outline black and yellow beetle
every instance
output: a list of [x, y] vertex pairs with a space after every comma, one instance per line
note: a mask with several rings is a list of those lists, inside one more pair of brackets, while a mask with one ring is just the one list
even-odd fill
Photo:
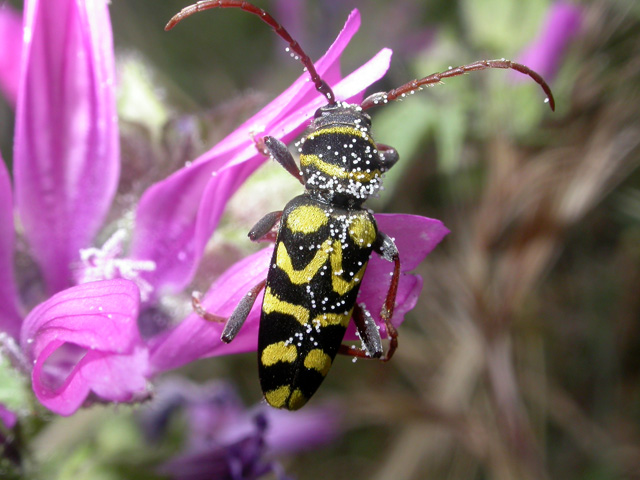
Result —
[[[371, 95], [360, 105], [337, 101], [330, 86], [320, 77], [309, 57], [283, 27], [267, 12], [247, 2], [234, 0], [208, 0], [185, 8], [171, 19], [166, 28], [171, 29], [181, 20], [199, 11], [215, 8], [238, 8], [258, 16], [286, 41], [306, 68], [317, 90], [327, 98], [327, 104], [317, 110], [310, 126], [300, 145], [300, 171], [286, 145], [274, 137], [266, 136], [256, 142], [258, 147], [273, 158], [304, 185], [305, 192], [291, 200], [281, 212], [272, 212], [260, 220], [248, 234], [253, 241], [266, 238], [276, 240], [268, 276], [246, 294], [227, 320], [204, 310], [197, 297], [192, 298], [195, 311], [207, 321], [226, 322], [221, 339], [230, 343], [239, 331], [261, 290], [265, 289], [258, 339], [259, 376], [265, 399], [274, 407], [295, 410], [303, 406], [321, 384], [338, 352], [360, 357], [390, 359], [397, 347], [397, 331], [391, 323], [400, 272], [399, 254], [393, 240], [378, 229], [373, 216], [362, 204], [380, 188], [383, 174], [398, 161], [396, 149], [375, 143], [371, 135], [371, 119], [366, 110], [376, 105], [389, 102], [421, 88], [468, 72], [493, 68], [512, 69], [532, 77], [543, 89], [553, 110], [554, 102], [550, 89], [540, 75], [523, 65], [505, 60], [479, 61], [409, 82], [396, 89]], [[389, 338], [389, 346], [385, 355], [377, 326], [365, 306], [355, 302], [370, 255], [374, 252], [394, 263], [392, 278], [381, 313]], [[346, 329], [352, 317], [365, 348], [351, 349], [342, 344]]]

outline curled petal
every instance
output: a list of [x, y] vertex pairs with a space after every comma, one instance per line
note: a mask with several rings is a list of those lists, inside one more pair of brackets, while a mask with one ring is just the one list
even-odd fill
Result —
[[1, 155], [0, 156], [0, 306], [0, 332], [5, 332], [14, 338], [18, 337], [22, 320], [19, 310], [18, 292], [14, 277], [13, 263], [15, 230], [14, 230], [12, 197], [11, 186], [8, 173]]
[[14, 172], [17, 207], [35, 257], [39, 263], [50, 292], [56, 292], [73, 284], [69, 265], [78, 258], [78, 250], [89, 245], [104, 219], [116, 189], [119, 173], [119, 146], [115, 94], [115, 72], [111, 29], [106, 0], [83, 1], [73, 0], [48, 1], [44, 0], [30, 0], [25, 3], [25, 27], [21, 75], [16, 114]]
[[0, 49], [0, 90], [11, 104], [15, 105], [18, 93], [18, 89], [20, 65], [22, 46], [22, 18], [20, 14], [16, 12], [7, 4], [3, 3], [0, 7]]
[[35, 395], [47, 408], [62, 415], [70, 415], [86, 401], [91, 393], [105, 401], [129, 401], [146, 396], [146, 373], [148, 369], [148, 356], [139, 334], [136, 322], [139, 308], [139, 290], [132, 281], [117, 279], [82, 284], [60, 292], [33, 309], [24, 322], [21, 337], [21, 344], [26, 357], [33, 361], [32, 382]]
[[[235, 339], [229, 344], [223, 343], [220, 338], [224, 324], [220, 323], [207, 322], [194, 313], [190, 315], [174, 328], [161, 334], [150, 341], [150, 362], [154, 373], [175, 368], [200, 358], [251, 351], [255, 351], [257, 347], [257, 335], [263, 294], [261, 293], [258, 297], [243, 326]], [[202, 301], [203, 306], [207, 311], [226, 318], [231, 314], [242, 298], [250, 289], [266, 278], [273, 248], [269, 247], [254, 254], [237, 263], [218, 278]]]
[[[253, 136], [266, 134], [276, 136], [287, 144], [300, 134], [316, 109], [327, 101], [315, 89], [305, 73], [291, 87], [212, 149], [189, 166], [150, 188], [143, 196], [136, 214], [136, 228], [132, 244], [132, 257], [153, 260], [158, 268], [146, 277], [157, 288], [181, 289], [191, 280], [206, 244], [217, 225], [228, 200], [244, 180], [267, 159], [255, 147]], [[390, 51], [385, 50], [348, 77], [334, 84], [334, 89], [341, 98], [353, 98], [385, 73], [389, 65]], [[319, 73], [329, 79], [338, 76], [338, 59], [359, 24], [359, 16], [354, 12], [349, 18], [345, 27], [327, 53], [316, 65]]]

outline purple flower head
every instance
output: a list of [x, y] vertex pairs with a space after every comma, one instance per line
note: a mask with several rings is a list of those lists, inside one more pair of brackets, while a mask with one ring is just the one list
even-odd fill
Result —
[[[70, 414], [92, 396], [113, 401], [131, 400], [146, 393], [145, 353], [136, 325], [140, 293], [136, 283], [121, 279], [75, 285], [72, 266], [81, 261], [80, 252], [90, 246], [104, 219], [115, 193], [120, 167], [118, 130], [115, 103], [115, 73], [111, 30], [106, 1], [61, 0], [54, 2], [30, 0], [25, 2], [24, 25], [12, 42], [20, 42], [19, 57], [13, 56], [14, 66], [2, 73], [20, 72], [14, 80], [17, 88], [13, 189], [3, 162], [0, 171], [0, 300], [4, 306], [0, 318], [0, 325], [5, 345], [20, 343], [21, 350], [14, 360], [18, 367], [30, 371], [35, 394], [44, 405], [60, 414]], [[13, 256], [15, 231], [13, 227], [14, 207], [18, 213], [26, 240], [42, 275], [41, 288], [31, 284], [19, 291], [14, 277]], [[23, 303], [29, 307], [41, 301], [43, 290], [54, 295], [37, 305], [23, 320]], [[3, 50], [14, 43], [7, 42], [1, 46]]]
[[[0, 329], [7, 343], [19, 345], [16, 365], [31, 375], [34, 392], [42, 404], [63, 416], [92, 401], [133, 401], [148, 396], [148, 380], [157, 373], [205, 356], [255, 349], [256, 313], [233, 345], [222, 347], [218, 328], [191, 314], [182, 323], [180, 314], [165, 313], [173, 327], [142, 328], [159, 308], [155, 302], [166, 292], [180, 293], [191, 279], [230, 196], [265, 159], [254, 146], [254, 135], [270, 134], [288, 143], [303, 130], [316, 109], [326, 101], [303, 74], [292, 86], [207, 153], [147, 191], [138, 205], [128, 259], [124, 247], [127, 231], [117, 231], [100, 248], [93, 244], [112, 202], [119, 177], [120, 165], [115, 96], [114, 55], [106, 0], [26, 0], [23, 31], [17, 94], [13, 187], [3, 163], [0, 172]], [[344, 79], [339, 72], [339, 57], [359, 25], [359, 14], [352, 13], [339, 37], [315, 66], [341, 100], [358, 100], [366, 87], [386, 73], [391, 53], [385, 49]], [[258, 275], [264, 276], [269, 248], [231, 267], [213, 287], [227, 293], [205, 301], [222, 313], [230, 311]], [[400, 250], [409, 269], [447, 232], [439, 222], [417, 218], [409, 228], [400, 217], [392, 217], [384, 228], [402, 245], [406, 229], [430, 241], [418, 247], [412, 240]], [[15, 231], [13, 224], [14, 208], [18, 214], [26, 242], [41, 274], [42, 282], [21, 282], [18, 289], [13, 270]], [[399, 293], [397, 321], [414, 305], [420, 278], [404, 275]], [[363, 296], [375, 313], [382, 289], [373, 282], [368, 291], [363, 284]]]
[[537, 38], [520, 54], [518, 62], [525, 64], [548, 80], [552, 79], [558, 70], [566, 48], [578, 33], [582, 22], [583, 14], [582, 8], [574, 3], [566, 1], [555, 1], [549, 9], [546, 18]]
[[197, 385], [184, 379], [166, 379], [159, 385], [156, 398], [142, 416], [143, 426], [150, 440], [157, 440], [164, 435], [171, 416], [180, 411], [185, 411], [188, 434], [184, 451], [163, 465], [160, 471], [174, 479], [193, 480], [216, 478], [223, 479], [255, 479], [273, 471], [281, 478], [285, 478], [278, 463], [274, 461], [274, 457], [314, 448], [331, 441], [339, 435], [341, 420], [337, 410], [330, 406], [310, 408], [300, 414], [272, 409], [262, 404], [246, 410], [230, 384], [219, 382]]

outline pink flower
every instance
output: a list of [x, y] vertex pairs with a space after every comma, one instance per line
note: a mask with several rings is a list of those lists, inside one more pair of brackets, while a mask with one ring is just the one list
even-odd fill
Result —
[[[151, 315], [157, 299], [166, 292], [181, 292], [189, 283], [230, 196], [266, 158], [257, 151], [252, 135], [270, 134], [288, 143], [301, 133], [317, 108], [326, 102], [304, 74], [282, 94], [199, 159], [147, 190], [137, 208], [129, 257], [123, 257], [123, 236], [119, 231], [99, 249], [92, 245], [114, 197], [120, 173], [119, 143], [115, 101], [115, 75], [111, 28], [106, 0], [26, 0], [17, 94], [13, 189], [3, 162], [0, 168], [0, 303], [0, 338], [22, 356], [17, 363], [30, 372], [35, 396], [49, 409], [66, 416], [90, 401], [134, 401], [148, 396], [148, 381], [155, 374], [201, 357], [255, 349], [256, 312], [234, 344], [222, 347], [218, 328], [191, 314], [182, 322], [171, 318], [174, 329], [161, 328], [143, 336], [140, 327]], [[359, 15], [355, 11], [326, 55], [316, 63], [319, 72], [341, 100], [359, 100], [364, 89], [387, 72], [391, 52], [385, 49], [344, 79], [339, 72], [339, 57], [359, 25]], [[446, 232], [440, 222], [416, 217], [394, 216], [380, 218], [382, 228], [396, 238], [407, 269], [413, 268]], [[230, 312], [236, 301], [266, 268], [269, 248], [233, 266], [213, 287], [224, 293], [226, 302], [218, 311]], [[12, 264], [15, 239], [13, 224], [14, 207], [19, 215], [30, 250], [42, 274], [42, 286], [48, 297], [38, 296], [39, 284], [17, 288]], [[413, 306], [421, 283], [418, 277], [404, 275], [398, 297], [397, 321]], [[375, 313], [383, 291], [375, 279], [376, 272], [391, 265], [376, 261], [370, 267], [371, 286], [363, 285], [362, 298]], [[32, 308], [25, 318], [23, 304]], [[0, 18], [8, 13], [0, 9]]]

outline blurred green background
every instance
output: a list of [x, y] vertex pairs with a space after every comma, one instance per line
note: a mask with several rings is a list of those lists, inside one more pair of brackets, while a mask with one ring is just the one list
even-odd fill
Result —
[[[300, 479], [537, 479], [598, 480], [640, 478], [640, 173], [640, 3], [635, 0], [574, 2], [583, 8], [581, 29], [563, 53], [557, 74], [548, 79], [556, 98], [557, 112], [551, 113], [538, 86], [504, 71], [481, 72], [449, 80], [404, 101], [372, 111], [376, 141], [396, 146], [402, 159], [389, 176], [382, 198], [370, 204], [379, 212], [413, 213], [442, 219], [452, 232], [419, 268], [425, 286], [419, 302], [400, 330], [400, 347], [391, 363], [338, 361], [314, 401], [337, 400], [346, 408], [344, 437], [328, 447], [283, 460], [286, 471]], [[167, 20], [188, 2], [171, 0], [112, 0], [111, 11], [120, 75], [124, 191], [136, 196], [155, 178], [138, 177], [147, 162], [160, 163], [159, 176], [206, 150], [299, 77], [302, 68], [284, 52], [285, 43], [253, 16], [237, 11], [209, 11], [189, 19], [169, 33], [162, 31]], [[312, 58], [321, 56], [336, 36], [352, 7], [361, 10], [362, 27], [345, 52], [342, 71], [349, 72], [385, 46], [395, 50], [389, 74], [369, 92], [391, 89], [411, 79], [483, 58], [515, 58], [535, 39], [553, 2], [543, 0], [317, 1], [255, 1], [281, 20]], [[141, 469], [171, 450], [171, 442], [160, 449], [146, 445], [131, 420], [139, 408], [92, 409], [68, 419], [49, 418], [32, 426], [34, 460], [45, 466], [38, 478], [142, 478]], [[237, 194], [194, 285], [203, 290], [224, 267], [253, 249], [244, 232], [264, 213], [279, 208], [300, 189], [278, 166], [268, 165]], [[260, 399], [254, 354], [200, 361], [181, 371], [193, 379], [227, 378], [237, 383], [248, 405]], [[2, 127], [2, 153], [10, 152], [11, 129]], [[0, 121], [8, 126], [13, 113], [2, 103]], [[247, 200], [259, 206], [247, 210]]]

